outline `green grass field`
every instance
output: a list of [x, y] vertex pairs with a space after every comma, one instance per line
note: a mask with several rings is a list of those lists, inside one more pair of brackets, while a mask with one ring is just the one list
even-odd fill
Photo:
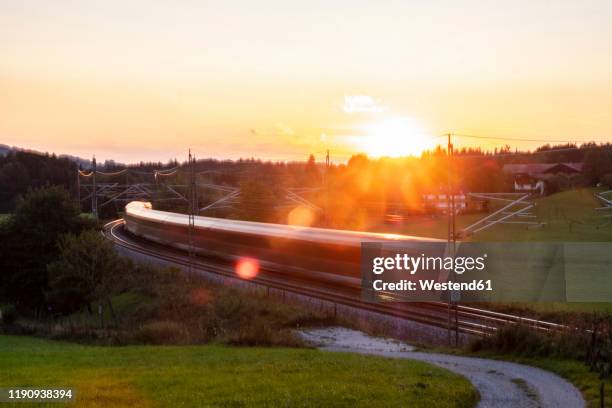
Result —
[[[600, 204], [593, 194], [598, 189], [592, 188], [571, 190], [535, 199], [536, 208], [532, 212], [537, 215], [537, 219], [546, 224], [541, 228], [528, 228], [524, 225], [514, 224], [500, 224], [478, 233], [467, 239], [471, 241], [505, 242], [514, 241], [590, 241], [605, 242], [612, 241], [612, 224], [606, 224], [601, 212], [595, 210]], [[379, 226], [378, 230], [383, 229], [387, 232], [391, 232], [445, 239], [447, 235], [447, 218], [443, 214], [435, 218], [421, 216], [409, 218], [404, 225], [394, 226]], [[458, 216], [456, 222], [458, 231], [482, 218], [488, 214], [468, 214]]]
[[[537, 220], [546, 224], [539, 228], [528, 228], [524, 225], [516, 224], [499, 224], [464, 239], [465, 241], [480, 242], [549, 242], [553, 241], [572, 242], [612, 242], [612, 224], [606, 222], [602, 212], [594, 209], [602, 205], [594, 196], [597, 188], [581, 188], [583, 189], [570, 190], [533, 200], [536, 206], [532, 213], [537, 214]], [[535, 316], [554, 319], [568, 312], [588, 313], [593, 311], [612, 312], [612, 303], [550, 303], [492, 304], [487, 307], [495, 310], [508, 311], [521, 309], [528, 314], [535, 312]], [[445, 239], [447, 235], [447, 218], [443, 214], [435, 218], [422, 216], [409, 218], [403, 225], [393, 226], [381, 225], [376, 230]], [[456, 222], [458, 231], [486, 216], [488, 214], [467, 214], [458, 216]], [[598, 297], [594, 294], [604, 291], [601, 298], [607, 296], [606, 286], [593, 288], [593, 295], [586, 296], [593, 299]], [[587, 251], [581, 257], [590, 259], [593, 254]], [[579, 285], [571, 284], [571, 289], [577, 289]], [[578, 280], [584, 283], [589, 278], [583, 278]], [[588, 292], [583, 290], [581, 298]]]
[[[466, 379], [439, 368], [418, 362], [388, 359], [344, 353], [331, 353], [308, 349], [235, 348], [218, 346], [155, 347], [151, 346], [109, 347], [87, 346], [18, 336], [0, 336], [0, 387], [17, 386], [25, 387], [70, 386], [75, 387], [78, 407], [128, 406], [133, 407], [249, 407], [253, 406], [348, 407], [358, 406], [369, 407], [409, 406], [414, 407], [472, 407], [477, 399], [477, 393]], [[41, 406], [36, 404], [17, 403], [14, 407]]]

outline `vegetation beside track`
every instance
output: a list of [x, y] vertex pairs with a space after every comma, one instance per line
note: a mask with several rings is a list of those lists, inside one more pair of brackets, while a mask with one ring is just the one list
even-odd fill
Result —
[[0, 320], [0, 332], [15, 334], [31, 334], [52, 338], [99, 344], [201, 344], [213, 342], [240, 345], [267, 346], [303, 346], [301, 339], [291, 329], [311, 324], [333, 324], [335, 319], [323, 313], [268, 297], [266, 293], [247, 293], [219, 285], [214, 285], [175, 269], [136, 264], [119, 256], [111, 243], [93, 228], [95, 224], [83, 218], [68, 195], [61, 189], [51, 187], [30, 192], [20, 204], [10, 221], [0, 226], [0, 246], [0, 310], [5, 314]]
[[[477, 400], [477, 393], [467, 379], [440, 368], [414, 361], [301, 349], [242, 348], [219, 346], [188, 346], [172, 347], [142, 346], [112, 347], [88, 346], [16, 336], [0, 336], [0, 387], [17, 386], [25, 387], [70, 386], [75, 387], [78, 407], [126, 406], [137, 407], [160, 406], [200, 407], [205, 406], [238, 406], [242, 407], [265, 406], [340, 407], [473, 407]], [[19, 403], [16, 407], [38, 406], [34, 404]]]
[[293, 329], [311, 325], [336, 324], [335, 319], [332, 315], [317, 311], [309, 310], [301, 305], [285, 302], [281, 298], [269, 297], [265, 291], [247, 292], [210, 283], [195, 277], [188, 279], [183, 272], [173, 269], [163, 269], [145, 265], [135, 265], [128, 262], [124, 264], [124, 282], [109, 295], [108, 303], [94, 301], [69, 313], [60, 314], [44, 319], [36, 319], [23, 315], [10, 325], [0, 325], [0, 332], [28, 334], [49, 338], [103, 345], [153, 344], [177, 345], [219, 343], [234, 345], [303, 347], [304, 343], [299, 336], [294, 334]]

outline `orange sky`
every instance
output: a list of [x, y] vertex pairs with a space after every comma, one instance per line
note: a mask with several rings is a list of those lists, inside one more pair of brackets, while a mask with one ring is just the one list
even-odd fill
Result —
[[[344, 159], [361, 149], [373, 155], [415, 153], [442, 140], [436, 137], [444, 132], [553, 140], [612, 140], [612, 9], [610, 1], [516, 1], [503, 3], [481, 0], [375, 1], [185, 1], [178, 5], [160, 1], [2, 1], [0, 10], [0, 143], [50, 151], [126, 161], [183, 159], [190, 145], [199, 157], [301, 159], [311, 152], [321, 159], [327, 147], [336, 161]], [[534, 143], [509, 143], [514, 147], [534, 147]], [[458, 147], [475, 141], [457, 138]], [[487, 142], [489, 147], [503, 145], [503, 141]]]

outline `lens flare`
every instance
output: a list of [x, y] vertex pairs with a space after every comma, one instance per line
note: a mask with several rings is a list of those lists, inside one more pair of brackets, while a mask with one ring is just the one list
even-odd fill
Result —
[[312, 210], [306, 207], [300, 206], [291, 210], [291, 211], [288, 215], [288, 224], [294, 226], [299, 226], [308, 227], [312, 225], [315, 219], [315, 215]]
[[236, 273], [240, 278], [245, 279], [251, 279], [255, 278], [258, 274], [259, 270], [259, 265], [258, 261], [252, 258], [244, 257], [238, 260], [235, 267]]
[[192, 291], [190, 296], [191, 302], [192, 304], [197, 305], [204, 305], [210, 302], [212, 298], [212, 297], [208, 289], [201, 287], [202, 288], [197, 288]]

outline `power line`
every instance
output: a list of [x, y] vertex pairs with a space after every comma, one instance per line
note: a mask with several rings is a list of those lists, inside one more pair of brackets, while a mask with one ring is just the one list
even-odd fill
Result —
[[[510, 141], [531, 142], [550, 143], [564, 143], [568, 144], [585, 143], [590, 143], [586, 141], [568, 140], [540, 139], [530, 138], [514, 138], [495, 136], [474, 135], [464, 134], [452, 133], [451, 132], [452, 136], [468, 138], [481, 139], [493, 140]], [[439, 137], [447, 137], [447, 134], [436, 136]]]
[[[482, 139], [494, 140], [507, 141], [529, 142], [550, 143], [579, 144], [578, 143], [586, 144], [591, 143], [600, 143], [598, 144], [610, 143], [609, 141], [579, 140], [566, 140], [548, 139], [526, 138], [518, 138], [508, 137], [492, 136], [476, 135], [456, 133], [451, 133], [452, 136], [467, 138]], [[448, 133], [436, 136], [435, 138], [447, 137]]]

